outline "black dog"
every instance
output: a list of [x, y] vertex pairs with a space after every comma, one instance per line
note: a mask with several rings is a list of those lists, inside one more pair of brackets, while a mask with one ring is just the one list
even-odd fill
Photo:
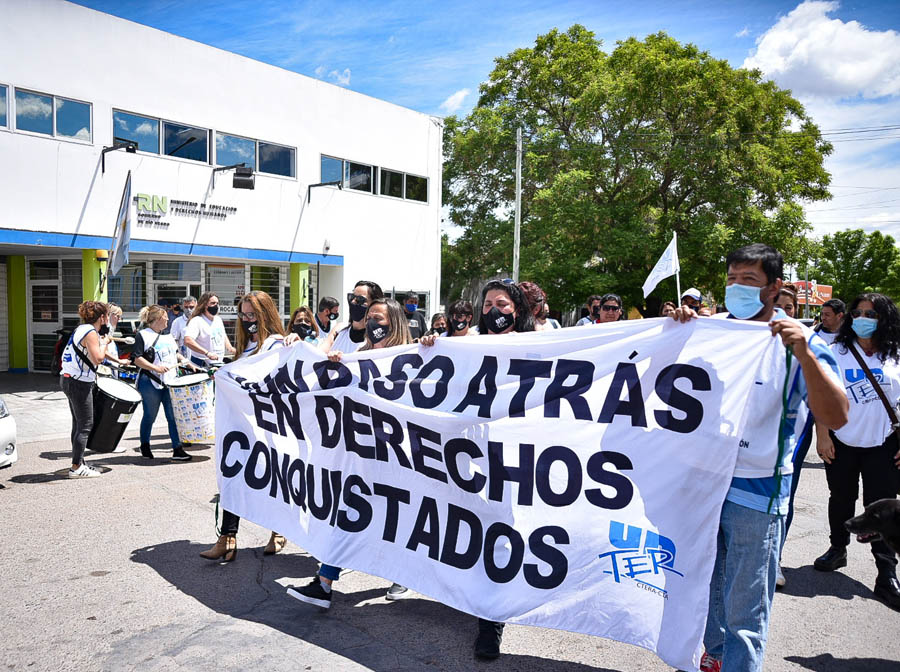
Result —
[[881, 499], [867, 506], [862, 514], [845, 522], [845, 526], [851, 533], [860, 535], [860, 541], [869, 542], [881, 539], [895, 552], [900, 554], [900, 500], [894, 499]]

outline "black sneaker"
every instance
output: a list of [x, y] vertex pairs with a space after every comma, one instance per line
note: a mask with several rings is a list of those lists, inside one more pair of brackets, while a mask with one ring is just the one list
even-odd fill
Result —
[[475, 642], [474, 649], [474, 657], [484, 660], [492, 660], [498, 658], [500, 654], [500, 646], [504, 627], [504, 623], [491, 621], [479, 618], [478, 621], [478, 636]]
[[301, 601], [326, 609], [330, 608], [333, 591], [326, 591], [323, 587], [319, 577], [315, 576], [306, 586], [300, 587], [288, 587], [287, 594]]
[[191, 461], [193, 456], [184, 451], [183, 447], [179, 446], [173, 450], [173, 453], [171, 459], [174, 461]]
[[152, 452], [149, 444], [140, 444], [140, 451], [143, 458], [148, 459], [154, 459], [154, 456]]
[[846, 547], [841, 547], [831, 546], [825, 553], [814, 561], [814, 568], [819, 571], [827, 572], [834, 571], [847, 565], [847, 554]]
[[886, 573], [879, 573], [874, 589], [874, 594], [891, 608], [900, 611], [900, 583], [895, 575]]
[[408, 597], [411, 591], [408, 588], [397, 583], [393, 583], [386, 593], [385, 598], [392, 601], [402, 599]]

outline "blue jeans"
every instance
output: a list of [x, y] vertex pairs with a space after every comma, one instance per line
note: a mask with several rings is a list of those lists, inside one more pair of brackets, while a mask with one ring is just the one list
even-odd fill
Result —
[[335, 581], [339, 579], [341, 568], [334, 566], [329, 565], [322, 563], [319, 570], [318, 575], [331, 581]]
[[162, 404], [168, 425], [169, 436], [173, 449], [181, 446], [174, 415], [169, 388], [157, 389], [146, 375], [140, 375], [137, 387], [142, 399], [143, 416], [140, 427], [140, 441], [142, 445], [149, 445], [150, 441], [152, 426], [158, 414], [160, 404]]
[[755, 510], [727, 501], [723, 505], [718, 535], [717, 554], [710, 586], [709, 604], [704, 642], [708, 654], [723, 662], [722, 672], [762, 672], [764, 654], [784, 522], [782, 517]]

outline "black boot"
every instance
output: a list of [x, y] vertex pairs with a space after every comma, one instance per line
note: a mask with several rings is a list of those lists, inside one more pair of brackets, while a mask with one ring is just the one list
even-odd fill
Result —
[[154, 456], [152, 452], [149, 444], [140, 444], [140, 451], [143, 458], [150, 459], [154, 459]]
[[500, 654], [500, 646], [504, 627], [504, 623], [486, 620], [478, 618], [478, 636], [475, 642], [474, 649], [475, 657], [484, 660], [492, 660], [498, 658]]
[[880, 569], [875, 583], [874, 592], [875, 596], [880, 599], [893, 609], [900, 611], [900, 583], [897, 578], [895, 570], [891, 569]]
[[827, 572], [834, 571], [847, 565], [847, 554], [845, 546], [832, 546], [825, 553], [814, 561], [814, 568], [819, 571]]

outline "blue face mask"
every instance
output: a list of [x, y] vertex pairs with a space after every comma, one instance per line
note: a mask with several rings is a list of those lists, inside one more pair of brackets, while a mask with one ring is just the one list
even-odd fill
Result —
[[870, 338], [874, 333], [878, 324], [878, 320], [873, 318], [859, 317], [853, 319], [851, 327], [858, 337], [863, 338]]
[[410, 313], [414, 313], [417, 311], [418, 305], [416, 304], [410, 303], [406, 303], [405, 305], [406, 311]]
[[750, 319], [756, 316], [765, 307], [760, 298], [760, 287], [741, 285], [736, 283], [726, 287], [725, 302], [726, 307], [732, 315], [739, 319]]

